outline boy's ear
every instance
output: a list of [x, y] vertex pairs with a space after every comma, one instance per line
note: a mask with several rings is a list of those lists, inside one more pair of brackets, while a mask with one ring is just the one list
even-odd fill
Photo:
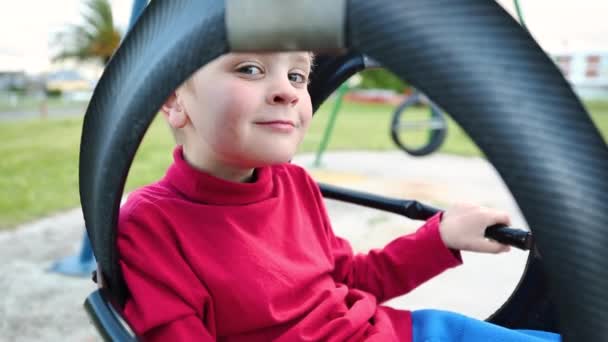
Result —
[[182, 128], [186, 125], [188, 121], [188, 117], [183, 107], [180, 103], [177, 93], [173, 91], [161, 108], [161, 112], [162, 111], [170, 126], [175, 129]]

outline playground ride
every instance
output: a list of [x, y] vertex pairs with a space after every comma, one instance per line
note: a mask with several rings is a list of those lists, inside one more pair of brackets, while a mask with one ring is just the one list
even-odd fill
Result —
[[[334, 52], [319, 59], [320, 66], [310, 86], [315, 108], [352, 73], [352, 69], [339, 67], [366, 54], [431, 97], [456, 120], [477, 144], [496, 168], [516, 199], [535, 237], [526, 272], [514, 294], [489, 320], [510, 327], [559, 331], [566, 341], [599, 341], [608, 335], [608, 254], [608, 183], [602, 173], [608, 169], [608, 149], [582, 105], [556, 67], [529, 35], [495, 2], [484, 0], [456, 0], [445, 2], [383, 0], [372, 2], [361, 0], [321, 2], [316, 1], [252, 0], [183, 0], [179, 1], [152, 1], [111, 61], [98, 85], [85, 117], [80, 154], [80, 193], [86, 225], [98, 263], [97, 278], [101, 288], [88, 297], [85, 306], [104, 337], [113, 340], [134, 340], [117, 312], [128, 294], [120, 271], [115, 243], [117, 215], [126, 177], [136, 151], [148, 127], [165, 98], [194, 71], [225, 52], [261, 50], [312, 50], [321, 53]], [[409, 206], [373, 196], [323, 186], [324, 194], [386, 210], [408, 207], [425, 212], [416, 202]]]
[[[397, 107], [393, 114], [390, 126], [391, 137], [394, 143], [405, 152], [413, 156], [425, 156], [434, 152], [443, 144], [447, 134], [447, 121], [444, 114], [438, 106], [431, 101], [423, 94], [415, 90], [406, 100]], [[421, 119], [420, 116], [415, 116], [415, 113], [410, 113], [406, 110], [417, 105], [423, 105], [428, 106], [430, 115]], [[420, 134], [424, 134], [425, 138], [420, 138]]]

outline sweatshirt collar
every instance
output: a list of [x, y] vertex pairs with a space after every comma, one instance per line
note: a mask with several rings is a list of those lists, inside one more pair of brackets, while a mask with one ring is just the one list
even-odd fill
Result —
[[243, 183], [230, 181], [219, 178], [200, 170], [194, 168], [184, 159], [182, 146], [178, 146], [174, 149], [173, 156], [174, 160], [165, 177], [168, 182], [181, 193], [193, 201], [202, 202], [207, 204], [226, 205], [239, 205], [255, 203], [266, 199], [272, 196], [273, 189], [272, 174], [272, 167], [268, 166], [255, 169], [255, 181], [251, 183]]

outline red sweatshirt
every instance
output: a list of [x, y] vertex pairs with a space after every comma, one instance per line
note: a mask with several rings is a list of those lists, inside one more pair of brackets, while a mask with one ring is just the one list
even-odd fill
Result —
[[225, 341], [411, 341], [411, 320], [409, 311], [397, 310], [378, 304], [407, 292], [448, 268], [461, 264], [460, 256], [443, 245], [438, 230], [439, 216], [433, 217], [414, 234], [397, 238], [382, 249], [372, 250], [368, 254], [354, 255], [348, 242], [334, 235], [317, 185], [302, 168], [289, 163], [256, 169], [256, 181], [252, 183], [235, 183], [219, 179], [194, 169], [184, 161], [181, 147], [174, 151], [174, 162], [162, 180], [132, 193], [120, 212], [118, 246], [121, 255], [120, 264], [131, 295], [124, 308], [124, 315], [139, 336], [151, 341], [205, 341], [214, 339]]

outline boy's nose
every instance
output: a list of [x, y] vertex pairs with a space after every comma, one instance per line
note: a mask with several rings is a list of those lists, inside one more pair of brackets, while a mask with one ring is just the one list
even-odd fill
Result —
[[283, 84], [279, 85], [274, 89], [267, 95], [267, 100], [269, 104], [276, 105], [290, 105], [292, 106], [298, 103], [299, 99], [296, 91], [291, 84], [287, 80], [287, 84]]

